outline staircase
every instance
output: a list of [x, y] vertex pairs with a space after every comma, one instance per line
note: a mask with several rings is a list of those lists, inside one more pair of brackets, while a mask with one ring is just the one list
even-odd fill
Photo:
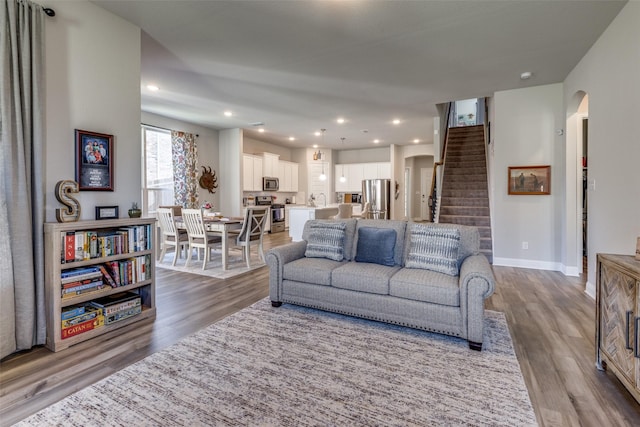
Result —
[[484, 125], [452, 128], [448, 129], [448, 137], [446, 148], [439, 216], [439, 222], [476, 226], [480, 234], [480, 248], [491, 264], [493, 259], [486, 159], [484, 132]]

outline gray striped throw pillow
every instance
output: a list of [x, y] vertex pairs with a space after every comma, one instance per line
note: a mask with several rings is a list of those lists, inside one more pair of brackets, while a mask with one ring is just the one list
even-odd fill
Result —
[[305, 257], [318, 258], [325, 258], [337, 261], [342, 261], [344, 257], [344, 243], [346, 223], [341, 222], [339, 223], [315, 223], [310, 226], [310, 231], [305, 254]]
[[428, 225], [414, 224], [411, 233], [410, 247], [406, 263], [406, 267], [411, 268], [424, 269], [439, 272], [453, 276], [457, 276], [459, 272], [457, 260], [460, 243], [460, 234], [459, 230], [455, 228], [437, 227], [432, 227]]

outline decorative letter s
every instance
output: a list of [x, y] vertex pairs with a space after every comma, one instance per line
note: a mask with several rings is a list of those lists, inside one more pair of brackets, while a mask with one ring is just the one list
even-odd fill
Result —
[[80, 220], [81, 207], [77, 199], [70, 195], [72, 193], [79, 193], [79, 186], [77, 182], [72, 180], [62, 180], [57, 183], [55, 189], [55, 196], [59, 202], [66, 206], [66, 208], [56, 209], [56, 218], [58, 222], [72, 222]]

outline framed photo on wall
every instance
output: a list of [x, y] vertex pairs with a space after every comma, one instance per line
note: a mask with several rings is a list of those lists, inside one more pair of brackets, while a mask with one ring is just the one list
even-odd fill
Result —
[[79, 185], [79, 191], [114, 191], [113, 184], [113, 135], [105, 134], [75, 129], [76, 161], [75, 178]]
[[550, 195], [550, 165], [542, 166], [520, 166], [508, 167], [508, 195]]

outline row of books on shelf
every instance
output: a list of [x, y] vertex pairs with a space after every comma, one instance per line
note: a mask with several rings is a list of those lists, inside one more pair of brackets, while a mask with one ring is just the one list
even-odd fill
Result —
[[101, 264], [91, 266], [66, 269], [61, 272], [61, 294], [62, 298], [70, 298], [81, 294], [100, 290], [106, 287], [115, 288], [121, 286], [125, 286], [147, 280], [151, 278], [151, 255], [142, 255], [132, 258], [108, 262]]
[[114, 255], [131, 253], [143, 251], [151, 249], [152, 240], [151, 236], [153, 231], [150, 224], [144, 225], [132, 226], [101, 230], [97, 231], [77, 231], [61, 232], [61, 262], [66, 263], [86, 260]]
[[116, 294], [110, 295], [86, 303], [63, 308], [61, 315], [61, 338], [65, 339], [103, 326], [112, 324], [129, 318], [142, 313], [142, 301], [141, 296], [134, 292], [123, 292]]

